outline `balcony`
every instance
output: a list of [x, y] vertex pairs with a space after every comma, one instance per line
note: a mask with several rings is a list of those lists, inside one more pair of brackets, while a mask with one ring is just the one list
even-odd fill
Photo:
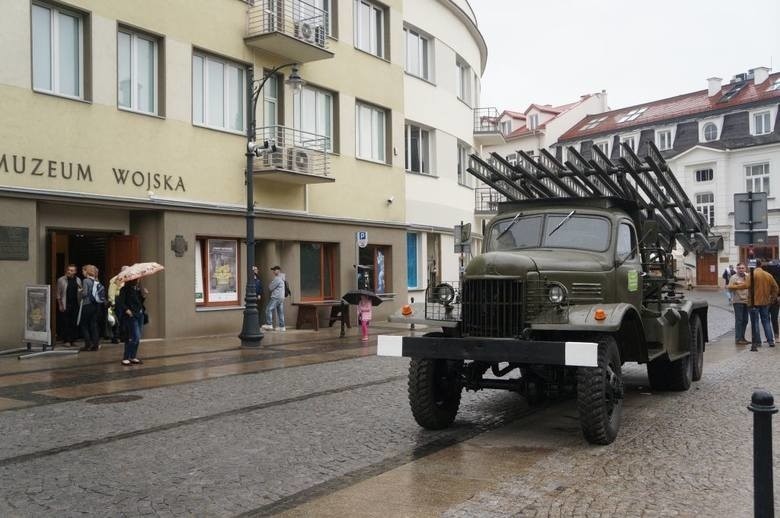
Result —
[[329, 141], [328, 137], [305, 132], [282, 126], [271, 126], [257, 129], [256, 142], [260, 150], [260, 155], [254, 162], [254, 174], [270, 180], [284, 183], [301, 185], [321, 183], [330, 183], [336, 180], [330, 173]]
[[248, 8], [248, 25], [245, 40], [247, 45], [279, 56], [297, 63], [303, 63], [331, 58], [335, 55], [328, 50], [328, 33], [329, 21], [327, 12], [301, 0], [261, 0]]
[[474, 126], [473, 131], [476, 143], [483, 145], [496, 145], [504, 143], [504, 136], [500, 130], [498, 122], [499, 118], [498, 108], [491, 107], [487, 108], [473, 108], [474, 122]]
[[475, 213], [485, 215], [496, 214], [498, 210], [498, 204], [507, 201], [506, 197], [500, 194], [490, 187], [483, 187], [485, 186], [475, 188]]

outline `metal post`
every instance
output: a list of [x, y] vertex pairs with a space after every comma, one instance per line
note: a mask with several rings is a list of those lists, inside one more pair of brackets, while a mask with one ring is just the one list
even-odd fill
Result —
[[754, 517], [759, 518], [774, 518], [773, 474], [772, 443], [772, 415], [778, 411], [774, 404], [773, 395], [766, 390], [760, 389], [753, 392], [751, 402], [748, 408], [754, 415]]
[[245, 183], [246, 183], [246, 243], [247, 279], [245, 291], [245, 308], [243, 314], [242, 330], [239, 336], [242, 347], [259, 347], [264, 335], [260, 327], [259, 311], [257, 305], [257, 296], [254, 279], [253, 268], [255, 261], [254, 212], [253, 188], [254, 152], [250, 143], [255, 141], [256, 127], [255, 113], [257, 100], [259, 96], [259, 89], [255, 93], [254, 80], [254, 70], [251, 65], [247, 71], [247, 135]]

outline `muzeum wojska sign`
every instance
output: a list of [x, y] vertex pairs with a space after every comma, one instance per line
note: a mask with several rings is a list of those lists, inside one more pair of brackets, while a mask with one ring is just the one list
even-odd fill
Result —
[[[0, 155], [0, 178], [5, 175], [28, 175], [32, 177], [51, 178], [59, 178], [70, 181], [90, 183], [94, 181], [92, 165], [78, 162], [69, 162], [8, 153]], [[132, 187], [146, 191], [161, 190], [175, 192], [186, 192], [185, 184], [181, 176], [171, 175], [162, 173], [120, 168], [112, 168], [113, 177], [117, 185]]]

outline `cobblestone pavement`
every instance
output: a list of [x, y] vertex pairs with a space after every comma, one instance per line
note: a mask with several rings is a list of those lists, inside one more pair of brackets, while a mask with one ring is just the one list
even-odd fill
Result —
[[[454, 516], [503, 515], [552, 516], [631, 515], [634, 511], [694, 513], [690, 501], [704, 509], [722, 509], [739, 516], [750, 496], [750, 422], [744, 409], [751, 385], [760, 382], [772, 389], [773, 362], [765, 360], [776, 351], [761, 351], [759, 355], [743, 353], [715, 364], [695, 390], [687, 393], [645, 396], [639, 387], [644, 381], [642, 368], [631, 371], [633, 386], [618, 442], [606, 448], [590, 448], [583, 443], [569, 402], [535, 414], [514, 394], [502, 392], [465, 393], [456, 426], [439, 432], [422, 431], [411, 418], [406, 397], [406, 361], [369, 356], [134, 391], [139, 400], [98, 405], [88, 398], [0, 412], [0, 516], [73, 516], [87, 514], [103, 516], [205, 516], [262, 515], [285, 511], [295, 514], [298, 507], [417, 462], [457, 444], [496, 440], [496, 433], [521, 437], [524, 429], [529, 446], [542, 442], [547, 453], [528, 467], [491, 482], [491, 490], [474, 495], [460, 495], [448, 512]], [[732, 319], [725, 306], [711, 308], [710, 337], [728, 331]], [[381, 514], [404, 515], [390, 506]], [[363, 515], [364, 508], [352, 507], [352, 515]]]

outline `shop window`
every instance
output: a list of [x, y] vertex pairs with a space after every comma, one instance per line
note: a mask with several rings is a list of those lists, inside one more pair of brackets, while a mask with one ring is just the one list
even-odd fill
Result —
[[378, 294], [382, 294], [392, 292], [392, 249], [390, 246], [374, 245], [369, 245], [364, 248], [360, 249], [359, 256], [360, 269], [359, 286], [362, 289], [368, 289]]
[[419, 235], [416, 233], [407, 233], [407, 288], [417, 288], [419, 285], [418, 275], [419, 239]]
[[239, 243], [237, 239], [199, 238], [196, 240], [195, 261], [195, 301], [197, 305], [206, 306], [235, 305], [240, 303], [239, 294], [240, 279], [239, 268]]
[[333, 244], [312, 242], [301, 242], [300, 247], [300, 267], [301, 301], [323, 300], [335, 298], [334, 280], [335, 260], [337, 253], [337, 245]]

